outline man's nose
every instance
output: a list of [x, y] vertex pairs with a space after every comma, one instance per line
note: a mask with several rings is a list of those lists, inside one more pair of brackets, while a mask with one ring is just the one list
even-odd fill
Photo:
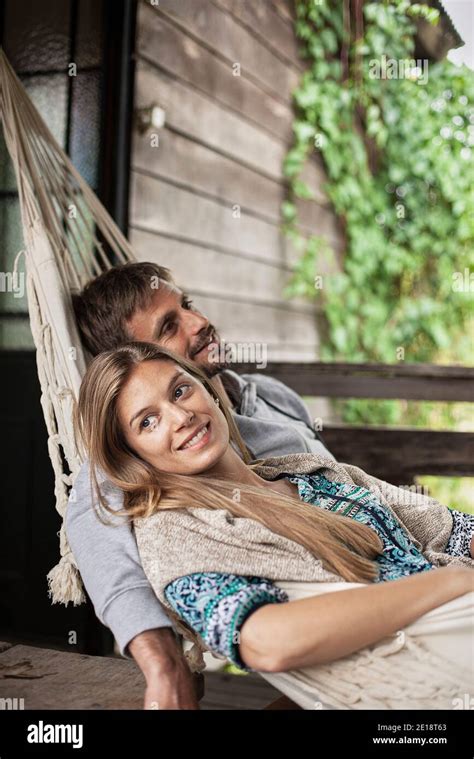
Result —
[[186, 323], [188, 327], [192, 334], [197, 334], [209, 326], [209, 320], [205, 316], [198, 312], [193, 311], [189, 311], [186, 315]]

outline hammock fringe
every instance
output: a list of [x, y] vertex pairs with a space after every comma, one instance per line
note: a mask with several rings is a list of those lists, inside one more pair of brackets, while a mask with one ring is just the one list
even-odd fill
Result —
[[51, 599], [51, 604], [62, 603], [67, 607], [69, 602], [76, 606], [86, 602], [86, 598], [82, 582], [78, 568], [71, 559], [72, 554], [70, 552], [63, 556], [57, 565], [53, 567], [47, 575], [49, 589], [48, 594]]

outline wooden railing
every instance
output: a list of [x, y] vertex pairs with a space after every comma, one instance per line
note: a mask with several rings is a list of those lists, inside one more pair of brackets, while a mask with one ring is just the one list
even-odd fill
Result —
[[[474, 368], [424, 365], [378, 365], [316, 362], [299, 364], [275, 362], [260, 370], [253, 365], [237, 365], [233, 368], [240, 373], [265, 373], [280, 380], [303, 396], [338, 398], [392, 399], [443, 401], [474, 401]], [[404, 428], [338, 425], [326, 424], [321, 433], [326, 445], [339, 460], [359, 466], [371, 474], [396, 484], [410, 484], [416, 475], [427, 474], [442, 476], [474, 476], [474, 432], [435, 431], [413, 428]]]

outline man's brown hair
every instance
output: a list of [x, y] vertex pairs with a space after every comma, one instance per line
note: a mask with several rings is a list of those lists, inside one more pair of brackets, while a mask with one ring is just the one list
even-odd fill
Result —
[[146, 309], [162, 281], [176, 287], [170, 271], [166, 268], [151, 262], [134, 262], [117, 266], [108, 270], [89, 282], [80, 294], [73, 294], [72, 299], [77, 323], [84, 346], [94, 356], [104, 351], [112, 350], [134, 339], [127, 329], [127, 322], [137, 310]]

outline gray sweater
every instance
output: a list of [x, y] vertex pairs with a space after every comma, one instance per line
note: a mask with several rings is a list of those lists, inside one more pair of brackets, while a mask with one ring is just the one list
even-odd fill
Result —
[[[107, 525], [98, 519], [94, 505], [96, 501], [91, 484], [89, 466], [86, 461], [76, 478], [66, 511], [65, 526], [68, 540], [88, 594], [98, 617], [114, 634], [123, 656], [130, 657], [127, 645], [136, 635], [147, 630], [167, 626], [175, 628], [157, 597], [142, 568], [135, 538], [129, 524], [124, 517], [107, 515]], [[313, 428], [312, 421], [306, 406], [297, 394], [279, 381], [259, 374], [239, 375], [227, 369], [220, 376], [234, 405], [234, 418], [244, 440], [256, 459], [295, 453], [314, 453], [333, 458]], [[123, 493], [103, 479], [102, 490], [111, 508], [123, 509]]]

